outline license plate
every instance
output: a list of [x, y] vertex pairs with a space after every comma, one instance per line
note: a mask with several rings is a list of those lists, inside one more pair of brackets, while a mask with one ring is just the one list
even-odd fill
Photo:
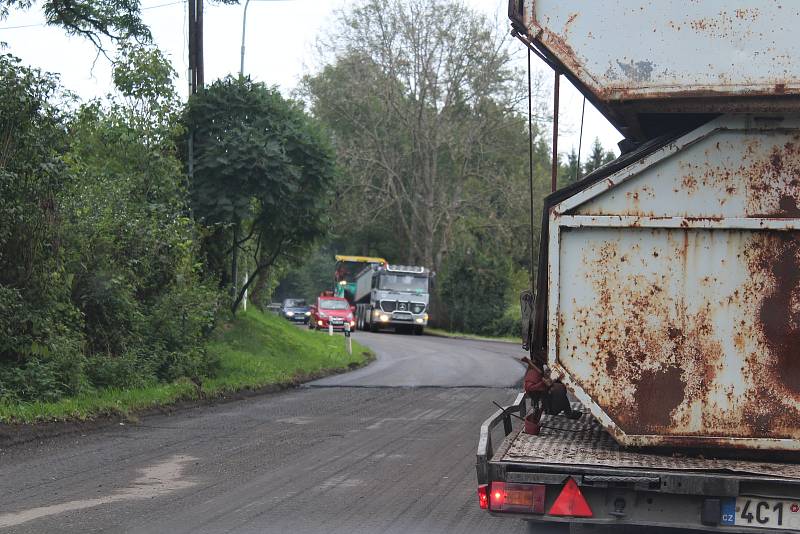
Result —
[[411, 321], [412, 319], [411, 317], [403, 315], [398, 315], [400, 316], [395, 316], [394, 319], [400, 321]]
[[333, 324], [342, 324], [343, 322], [343, 320], [339, 319], [332, 319], [331, 322]]
[[747, 526], [756, 528], [794, 530], [800, 529], [800, 501], [741, 496], [734, 499], [725, 499], [722, 503], [722, 510], [721, 525]]

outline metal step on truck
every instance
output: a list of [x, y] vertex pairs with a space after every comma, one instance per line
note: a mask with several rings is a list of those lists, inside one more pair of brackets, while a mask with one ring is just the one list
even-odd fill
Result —
[[512, 404], [497, 411], [481, 426], [477, 457], [478, 504], [493, 515], [569, 524], [573, 531], [646, 532], [650, 526], [726, 532], [800, 531], [800, 38], [800, 3], [785, 1], [620, 1], [590, 3], [560, 0], [511, 0], [508, 7], [514, 34], [536, 55], [573, 83], [625, 136], [622, 155], [615, 161], [545, 198], [536, 284], [533, 293], [523, 298], [523, 339], [531, 359], [553, 383], [564, 384], [581, 415], [575, 419], [530, 409], [529, 396], [522, 392]]

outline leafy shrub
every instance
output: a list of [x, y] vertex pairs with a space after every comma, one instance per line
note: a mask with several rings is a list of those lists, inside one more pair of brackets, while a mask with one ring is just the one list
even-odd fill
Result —
[[519, 309], [515, 314], [513, 308], [509, 308], [503, 315], [492, 322], [490, 329], [486, 330], [486, 335], [505, 337], [520, 337], [521, 341], [521, 322]]
[[50, 102], [57, 97], [57, 79], [22, 66], [11, 56], [0, 56], [0, 400], [9, 401], [55, 400], [61, 397], [106, 387], [129, 388], [182, 377], [197, 378], [215, 372], [218, 363], [203, 350], [206, 337], [214, 326], [220, 301], [213, 282], [204, 281], [198, 254], [197, 226], [188, 215], [186, 180], [175, 143], [182, 129], [177, 121], [178, 101], [171, 84], [172, 69], [156, 51], [125, 49], [114, 74], [121, 86], [121, 98], [87, 104], [69, 116]]
[[153, 369], [148, 364], [145, 352], [140, 352], [133, 350], [118, 356], [113, 356], [106, 354], [98, 354], [87, 358], [86, 367], [86, 376], [93, 386], [97, 388], [120, 388], [118, 389], [141, 387], [155, 381]]
[[455, 249], [447, 258], [437, 278], [439, 296], [447, 318], [444, 326], [453, 331], [490, 335], [495, 333], [495, 324], [505, 313], [507, 306], [507, 295], [510, 284], [511, 265], [508, 256], [493, 253], [479, 242], [475, 243], [468, 243]]
[[38, 358], [29, 358], [21, 365], [11, 365], [7, 363], [0, 365], [0, 398], [11, 401], [56, 400], [67, 392], [61, 386], [55, 366]]

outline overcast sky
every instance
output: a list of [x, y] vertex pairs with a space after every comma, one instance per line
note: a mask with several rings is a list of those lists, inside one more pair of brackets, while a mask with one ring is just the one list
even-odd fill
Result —
[[[330, 29], [334, 10], [348, 5], [353, 0], [252, 0], [248, 8], [245, 71], [255, 79], [277, 85], [288, 95], [303, 75], [313, 71], [320, 63], [315, 60], [313, 46], [316, 38]], [[64, 86], [85, 98], [105, 95], [111, 90], [110, 67], [107, 60], [101, 56], [95, 63], [96, 53], [89, 41], [76, 37], [68, 37], [61, 29], [45, 27], [41, 6], [38, 1], [33, 9], [26, 11], [12, 11], [7, 19], [0, 21], [0, 41], [9, 44], [6, 51], [20, 57], [27, 63], [47, 71], [60, 73]], [[239, 71], [243, 6], [210, 5], [207, 1], [205, 12], [205, 58], [206, 82]], [[152, 31], [156, 43], [167, 55], [180, 75], [179, 86], [184, 97], [188, 92], [187, 80], [187, 55], [186, 2], [173, 0], [142, 0], [143, 16]], [[578, 145], [582, 97], [562, 76], [559, 149], [563, 153]], [[623, 137], [587, 102], [582, 153], [584, 158], [593, 139], [599, 137], [604, 146], [617, 152], [616, 143]], [[495, 19], [504, 17], [507, 0], [464, 0], [467, 4]], [[552, 89], [552, 74], [542, 62], [534, 58], [534, 68], [546, 74], [547, 82]], [[524, 61], [523, 45], [515, 42], [511, 46], [518, 47], [520, 62]]]

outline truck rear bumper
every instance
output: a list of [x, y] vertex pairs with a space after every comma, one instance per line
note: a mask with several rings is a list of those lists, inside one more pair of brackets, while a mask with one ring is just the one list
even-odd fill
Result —
[[423, 327], [427, 326], [427, 321], [416, 322], [418, 321], [393, 320], [388, 321], [390, 322], [384, 322], [380, 324], [394, 327], [399, 326], [412, 326]]
[[[660, 526], [724, 532], [774, 532], [777, 527], [777, 515], [765, 523], [769, 508], [762, 506], [763, 516], [755, 517], [756, 506], [770, 499], [780, 499], [785, 503], [782, 528], [786, 528], [790, 521], [800, 523], [800, 477], [793, 475], [798, 465], [753, 461], [721, 460], [621, 449], [605, 436], [580, 431], [579, 425], [587, 425], [587, 416], [576, 422], [545, 416], [540, 436], [521, 434], [510, 414], [526, 414], [526, 399], [520, 394], [513, 405], [497, 412], [482, 425], [477, 458], [478, 483], [491, 491], [492, 485], [520, 488], [543, 487], [543, 504], [536, 510], [521, 511], [513, 506], [511, 511], [490, 510], [491, 515], [516, 517], [532, 521], [561, 522], [612, 525]], [[591, 509], [591, 517], [557, 516], [549, 513], [569, 479], [573, 479]], [[751, 499], [754, 504], [750, 514], [737, 507], [737, 499]], [[496, 451], [492, 446], [492, 433], [501, 429], [504, 435]], [[576, 428], [565, 428], [572, 423]]]

